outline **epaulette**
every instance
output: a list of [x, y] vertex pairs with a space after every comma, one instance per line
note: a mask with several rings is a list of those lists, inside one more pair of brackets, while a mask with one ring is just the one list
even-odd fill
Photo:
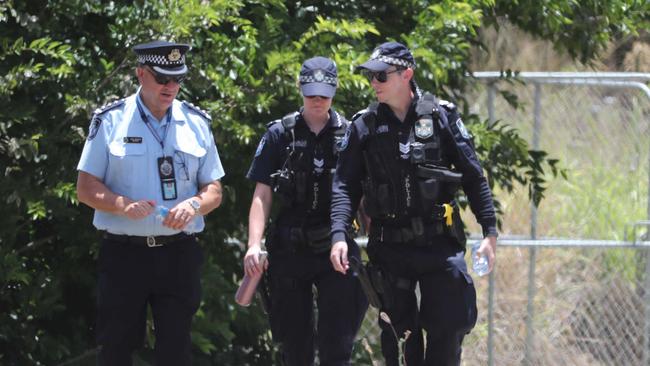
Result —
[[456, 110], [456, 105], [453, 103], [445, 100], [441, 100], [441, 98], [438, 102], [440, 106], [441, 106], [450, 112]]
[[99, 108], [95, 109], [94, 113], [92, 113], [96, 116], [98, 116], [108, 111], [116, 108], [124, 104], [125, 100], [124, 97], [123, 99], [119, 99], [109, 103]]
[[267, 129], [272, 127], [275, 124], [281, 122], [281, 119], [276, 119], [271, 121], [266, 124]]
[[193, 105], [193, 104], [183, 100], [182, 104], [191, 110], [204, 117], [204, 118], [209, 121], [213, 121], [209, 113], [208, 112], [201, 109], [197, 106]]
[[379, 102], [372, 102], [368, 107], [357, 112], [356, 112], [350, 120], [351, 121], [353, 122], [359, 118], [369, 113], [376, 113], [377, 110], [379, 106]]
[[354, 121], [360, 117], [367, 112], [368, 112], [368, 109], [366, 108], [355, 113], [350, 120], [353, 121]]

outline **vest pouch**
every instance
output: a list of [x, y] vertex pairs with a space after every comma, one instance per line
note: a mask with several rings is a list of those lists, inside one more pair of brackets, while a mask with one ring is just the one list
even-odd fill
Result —
[[420, 191], [420, 197], [424, 200], [430, 202], [434, 202], [438, 199], [440, 192], [441, 183], [437, 179], [433, 178], [430, 178], [425, 180], [419, 179], [418, 184]]
[[307, 172], [301, 171], [295, 172], [295, 202], [299, 204], [306, 202], [307, 198]]
[[308, 246], [311, 251], [316, 254], [324, 253], [329, 251], [331, 246], [330, 227], [328, 226], [323, 226], [310, 229], [305, 229], [305, 235]]
[[377, 204], [377, 198], [374, 186], [369, 178], [365, 178], [362, 183], [362, 187], [364, 196], [363, 203], [365, 213], [370, 217], [376, 217], [378, 213]]
[[454, 207], [453, 211], [452, 216], [453, 223], [451, 227], [444, 226], [449, 229], [447, 229], [449, 234], [454, 240], [460, 248], [465, 251], [467, 238], [464, 229], [465, 228], [461, 218], [460, 212], [458, 207]]
[[388, 215], [393, 213], [393, 211], [390, 202], [392, 202], [388, 184], [380, 184], [377, 188], [376, 202], [379, 215]]

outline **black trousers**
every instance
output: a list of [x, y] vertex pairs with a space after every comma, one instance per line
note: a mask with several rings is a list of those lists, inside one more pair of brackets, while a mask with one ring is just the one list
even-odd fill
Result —
[[[411, 331], [402, 349], [408, 366], [433, 366], [460, 365], [462, 339], [474, 327], [477, 318], [476, 293], [472, 279], [468, 273], [463, 251], [449, 237], [441, 236], [428, 246], [415, 246], [406, 244], [370, 242], [368, 248], [368, 254], [372, 263], [378, 266], [388, 275], [393, 300], [391, 308], [382, 309], [390, 318], [390, 325], [380, 318], [382, 352], [388, 366], [399, 366], [398, 338], [404, 338], [405, 331]], [[421, 296], [419, 309], [414, 289], [415, 283], [419, 283]], [[424, 346], [423, 329], [426, 330], [426, 351]]]
[[132, 365], [132, 352], [138, 348], [142, 347], [145, 335], [147, 304], [151, 306], [155, 331], [155, 364], [159, 366], [168, 365], [191, 365], [191, 351], [190, 328], [193, 315], [197, 310], [201, 300], [200, 269], [203, 259], [203, 253], [195, 237], [189, 236], [184, 239], [164, 246], [151, 248], [144, 245], [112, 241], [108, 239], [103, 240], [100, 249], [98, 261], [98, 298], [97, 341], [101, 348], [98, 358], [98, 365], [117, 366]]
[[[308, 250], [298, 249], [288, 243], [285, 236], [277, 233], [271, 241], [267, 240], [267, 246], [269, 250], [269, 262], [268, 277], [271, 295], [270, 322], [274, 340], [280, 344], [282, 361], [285, 366], [307, 366], [314, 365], [315, 347], [318, 347], [320, 366], [350, 366], [354, 340], [369, 305], [357, 279], [349, 272], [345, 275], [334, 271], [329, 258], [329, 251], [321, 254], [314, 254]], [[349, 255], [359, 256], [359, 248], [354, 242], [349, 242]], [[315, 321], [313, 287], [316, 287], [317, 322]]]

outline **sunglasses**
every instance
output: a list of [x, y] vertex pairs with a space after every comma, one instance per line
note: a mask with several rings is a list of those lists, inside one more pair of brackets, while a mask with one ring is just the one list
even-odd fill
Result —
[[185, 74], [181, 75], [173, 76], [160, 74], [156, 72], [148, 67], [145, 67], [152, 75], [157, 83], [161, 85], [167, 85], [169, 82], [174, 81], [179, 84], [180, 84], [185, 80], [186, 76]]
[[329, 97], [314, 95], [312, 96], [306, 96], [304, 97], [311, 100], [317, 98], [326, 99], [330, 99]]
[[383, 83], [387, 81], [388, 75], [394, 73], [402, 71], [402, 69], [394, 69], [396, 70], [388, 71], [381, 71], [377, 72], [368, 70], [363, 71], [363, 75], [369, 80], [367, 81], [372, 82], [373, 78], [377, 80], [378, 82]]

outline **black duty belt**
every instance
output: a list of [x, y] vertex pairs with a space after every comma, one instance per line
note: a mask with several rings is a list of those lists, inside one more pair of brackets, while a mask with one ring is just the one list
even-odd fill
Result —
[[371, 224], [371, 228], [369, 236], [372, 241], [399, 244], [406, 244], [427, 245], [431, 243], [431, 239], [437, 236], [444, 235], [446, 230], [442, 221], [435, 221], [431, 223], [424, 224], [419, 233], [411, 227], [407, 226], [390, 226], [378, 224]]
[[166, 236], [140, 236], [120, 235], [104, 232], [103, 238], [114, 242], [133, 244], [136, 245], [142, 245], [150, 247], [158, 247], [188, 240], [195, 237], [195, 234], [178, 233], [174, 235]]

